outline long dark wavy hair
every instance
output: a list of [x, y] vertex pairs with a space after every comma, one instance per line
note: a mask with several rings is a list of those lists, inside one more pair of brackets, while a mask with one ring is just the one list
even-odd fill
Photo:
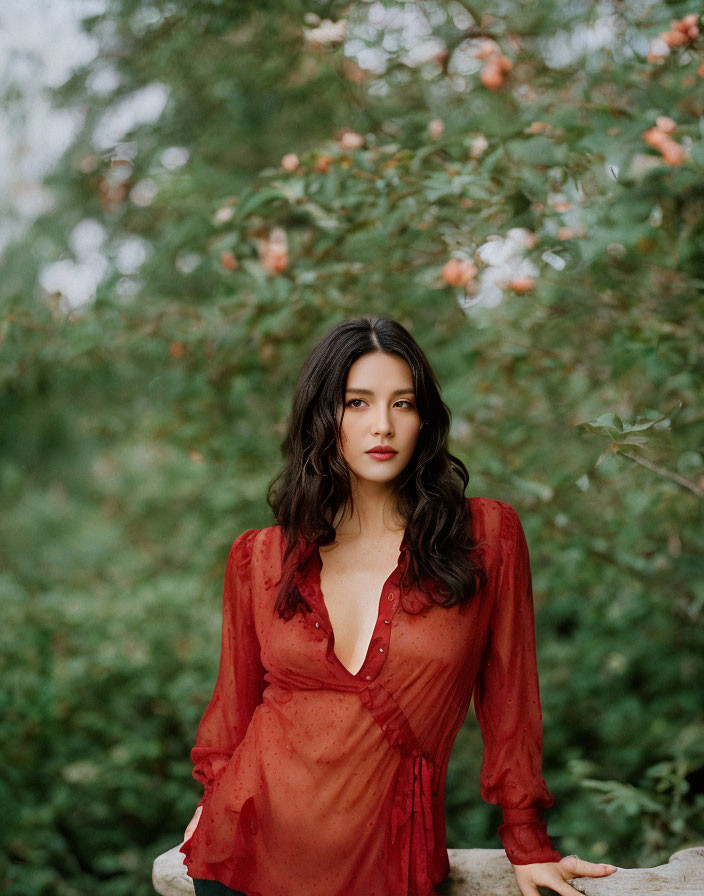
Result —
[[361, 317], [341, 322], [319, 341], [303, 364], [293, 400], [287, 431], [281, 446], [286, 465], [268, 486], [267, 500], [286, 538], [281, 584], [275, 607], [282, 617], [289, 618], [299, 609], [309, 609], [296, 584], [296, 571], [304, 545], [332, 543], [335, 539], [334, 522], [338, 509], [352, 502], [350, 471], [342, 452], [341, 423], [348, 373], [353, 363], [364, 354], [382, 352], [402, 358], [411, 369], [417, 409], [423, 423], [415, 450], [396, 487], [396, 509], [405, 520], [409, 559], [404, 572], [404, 585], [415, 585], [428, 596], [425, 586], [432, 579], [431, 602], [447, 607], [470, 601], [486, 583], [486, 572], [472, 553], [477, 546], [472, 540], [471, 516], [464, 495], [470, 477], [464, 463], [447, 451], [451, 414], [440, 395], [440, 387], [435, 374], [423, 351], [407, 330], [395, 320], [372, 317]]

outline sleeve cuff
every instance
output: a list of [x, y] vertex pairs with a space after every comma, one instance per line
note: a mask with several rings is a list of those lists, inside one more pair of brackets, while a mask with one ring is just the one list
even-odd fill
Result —
[[205, 781], [201, 776], [195, 778], [202, 782], [204, 787], [203, 794], [197, 804], [196, 808], [203, 805], [209, 800], [216, 783], [224, 772], [226, 766], [225, 762], [213, 775], [212, 766], [209, 770], [209, 776]]
[[497, 831], [510, 862], [516, 865], [549, 862], [559, 862], [562, 856], [554, 847], [547, 833], [547, 826], [537, 809], [503, 809], [504, 822]]
[[199, 806], [203, 806], [209, 799], [213, 789], [214, 783], [213, 779], [209, 779], [204, 785], [204, 789], [203, 794], [197, 804], [196, 808]]

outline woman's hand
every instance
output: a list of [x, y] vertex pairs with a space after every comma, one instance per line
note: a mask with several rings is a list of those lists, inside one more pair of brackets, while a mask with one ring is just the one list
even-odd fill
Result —
[[570, 855], [562, 858], [560, 862], [537, 863], [522, 865], [512, 865], [522, 896], [539, 896], [538, 886], [549, 888], [562, 896], [574, 896], [581, 893], [568, 883], [569, 879], [580, 877], [597, 877], [608, 876], [617, 870], [615, 866], [601, 863], [593, 863], [580, 859], [576, 856]]
[[202, 811], [202, 805], [199, 805], [196, 810], [184, 833], [183, 843], [190, 838], [194, 832], [198, 824], [199, 819]]

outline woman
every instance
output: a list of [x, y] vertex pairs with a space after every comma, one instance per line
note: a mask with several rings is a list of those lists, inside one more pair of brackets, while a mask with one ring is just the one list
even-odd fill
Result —
[[485, 746], [479, 788], [483, 800], [502, 805], [504, 822], [497, 830], [524, 896], [538, 896], [538, 884], [565, 895], [579, 892], [566, 881], [576, 876], [604, 876], [616, 869], [556, 852], [539, 812], [554, 803], [541, 773], [542, 735], [528, 550], [519, 519], [510, 504], [486, 498], [465, 498], [468, 470], [447, 450], [450, 416], [427, 358], [407, 331], [395, 321], [361, 317], [336, 326], [312, 351], [302, 370], [283, 447], [287, 465], [270, 486], [268, 498], [278, 525], [243, 532], [231, 547], [225, 575], [221, 659], [214, 694], [201, 720], [190, 759], [205, 791], [180, 847], [198, 896], [233, 893], [249, 896], [430, 896], [449, 873], [443, 799], [448, 759], [472, 698]]

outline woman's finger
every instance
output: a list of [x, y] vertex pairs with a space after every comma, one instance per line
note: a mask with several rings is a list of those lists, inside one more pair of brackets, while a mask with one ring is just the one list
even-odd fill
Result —
[[196, 828], [202, 811], [202, 806], [198, 806], [196, 810], [193, 817], [189, 823], [184, 833], [183, 843], [184, 842], [189, 839], [192, 835]]
[[561, 896], [584, 896], [582, 894], [568, 883], [564, 881], [557, 880], [546, 884], [541, 883], [540, 886], [548, 888], [553, 890]]
[[551, 886], [553, 881], [563, 883], [560, 879], [560, 873], [557, 869], [556, 863], [553, 869], [539, 865], [534, 864], [530, 865], [514, 865], [513, 868], [518, 886], [522, 896], [540, 896], [537, 886]]
[[522, 896], [541, 896], [537, 888], [534, 884], [527, 882], [522, 882], [518, 882]]
[[602, 863], [594, 863], [581, 859], [576, 856], [565, 856], [557, 864], [566, 879], [581, 877], [597, 877], [606, 876], [617, 870], [615, 866]]

